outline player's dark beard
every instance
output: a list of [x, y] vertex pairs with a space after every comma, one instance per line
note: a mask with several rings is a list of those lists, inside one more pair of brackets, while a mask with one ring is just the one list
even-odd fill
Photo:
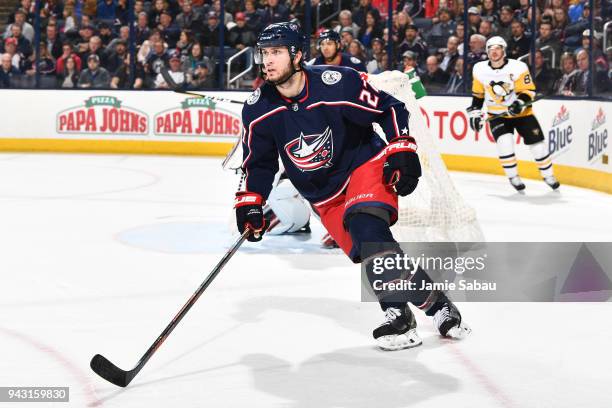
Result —
[[266, 75], [264, 70], [262, 70], [263, 75], [262, 76], [265, 81], [269, 84], [272, 85], [277, 86], [281, 85], [285, 83], [296, 73], [302, 70], [300, 66], [297, 70], [295, 67], [293, 63], [291, 63], [291, 68], [288, 73], [282, 76], [278, 80], [274, 81], [269, 80]]

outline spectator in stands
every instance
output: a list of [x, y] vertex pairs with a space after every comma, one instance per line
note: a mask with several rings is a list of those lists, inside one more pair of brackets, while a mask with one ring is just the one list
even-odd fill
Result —
[[379, 14], [371, 11], [366, 13], [366, 20], [365, 25], [361, 27], [358, 38], [363, 45], [370, 48], [371, 40], [376, 37], [382, 37], [383, 35], [382, 28], [379, 19]]
[[536, 50], [535, 53], [535, 77], [534, 77], [537, 88], [539, 92], [547, 96], [553, 94], [554, 90], [554, 85], [556, 81], [556, 75], [554, 71], [548, 67], [540, 50]]
[[98, 28], [99, 32], [98, 35], [102, 41], [102, 45], [107, 46], [115, 37], [112, 30], [111, 25], [105, 21], [103, 21], [98, 24]]
[[17, 50], [17, 43], [16, 39], [11, 37], [12, 38], [7, 38], [4, 42], [4, 49], [2, 50], [5, 54], [10, 56], [12, 64], [21, 74], [24, 70], [24, 67], [27, 59], [24, 55]]
[[508, 6], [504, 6], [501, 8], [499, 22], [497, 25], [497, 34], [506, 40], [507, 42], [510, 41], [512, 34], [511, 29], [511, 25], [514, 19], [514, 14], [512, 8]]
[[225, 25], [219, 23], [218, 15], [213, 11], [208, 12], [208, 23], [203, 30], [201, 34], [201, 39], [202, 45], [207, 46], [219, 47], [219, 31], [224, 29], [224, 38], [228, 38], [228, 33]]
[[447, 41], [447, 46], [445, 50], [440, 64], [440, 68], [445, 72], [450, 75], [454, 72], [455, 63], [460, 56], [458, 52], [459, 40], [457, 36], [451, 36]]
[[11, 27], [11, 36], [7, 38], [14, 38], [17, 43], [17, 52], [25, 56], [25, 57], [29, 57], [32, 53], [32, 46], [30, 41], [22, 35], [22, 30], [21, 26], [17, 24], [13, 24]]
[[351, 11], [347, 10], [342, 10], [339, 14], [339, 22], [340, 24], [334, 27], [334, 31], [340, 33], [343, 28], [346, 27], [351, 28], [354, 38], [358, 36], [360, 28], [352, 19], [352, 15]]
[[97, 20], [101, 21], [114, 22], [116, 16], [115, 11], [118, 4], [117, 0], [98, 0], [97, 5]]
[[[587, 50], [583, 49], [576, 53], [577, 66], [580, 72], [577, 81], [577, 86], [575, 91], [575, 95], [589, 95], [589, 88], [591, 80], [591, 74], [589, 71], [589, 54]], [[597, 67], [593, 67], [592, 95], [597, 95], [608, 91], [608, 83], [607, 70], [605, 71], [597, 69]]]
[[12, 82], [13, 78], [21, 75], [20, 71], [12, 65], [12, 58], [10, 54], [6, 53], [1, 54], [0, 61], [0, 88], [10, 88], [13, 86]]
[[129, 15], [129, 7], [128, 0], [118, 0], [118, 2], [117, 6], [115, 10], [115, 19], [114, 24], [124, 25], [128, 23]]
[[176, 49], [181, 56], [182, 60], [189, 55], [195, 41], [193, 33], [189, 30], [183, 30], [180, 34], [179, 39], [176, 44]]
[[104, 50], [102, 40], [97, 36], [91, 37], [86, 51], [80, 54], [80, 56], [83, 61], [88, 61], [89, 63], [88, 57], [93, 54], [97, 55], [99, 57], [99, 61], [102, 66], [106, 66], [106, 60], [107, 56]]
[[366, 22], [366, 16], [368, 12], [372, 12], [377, 14], [379, 20], [380, 14], [378, 10], [371, 6], [371, 0], [359, 0], [359, 6], [353, 10], [352, 14], [352, 18], [355, 23], [361, 28], [365, 26]]
[[64, 22], [62, 28], [62, 29], [64, 33], [73, 29], [76, 27], [76, 21], [75, 14], [74, 5], [69, 5], [67, 4], [63, 12], [63, 18]]
[[352, 28], [348, 27], [343, 27], [340, 32], [341, 38], [341, 49], [347, 49], [350, 44], [355, 38], [353, 34]]
[[163, 40], [168, 44], [168, 47], [173, 48], [175, 47], [180, 35], [180, 30], [176, 24], [173, 21], [172, 15], [169, 11], [165, 10], [160, 14], [159, 19], [159, 23], [157, 27]]
[[27, 12], [22, 9], [18, 9], [15, 13], [14, 17], [15, 21], [7, 26], [3, 38], [5, 39], [11, 36], [12, 30], [13, 25], [17, 25], [21, 26], [22, 34], [31, 44], [34, 38], [35, 31], [32, 25], [26, 21], [27, 16]]
[[[213, 2], [212, 9], [217, 15], [218, 16], [224, 15], [223, 23], [226, 27], [228, 23], [233, 22], [233, 18], [232, 14], [231, 14], [225, 10], [221, 11], [221, 5], [220, 0], [214, 0]], [[285, 9], [287, 10], [287, 15], [286, 19], [288, 20], [288, 10], [285, 5]], [[269, 0], [268, 2], [268, 6], [270, 4]], [[279, 0], [276, 0], [277, 4]], [[287, 20], [282, 20], [285, 21]]]
[[62, 46], [62, 55], [57, 59], [56, 64], [56, 73], [59, 75], [64, 72], [64, 63], [68, 58], [72, 58], [76, 66], [77, 73], [80, 73], [82, 66], [82, 61], [78, 55], [74, 53], [72, 45], [68, 42], [64, 42]]
[[189, 79], [188, 84], [189, 88], [193, 90], [207, 89], [216, 88], [216, 85], [214, 79], [210, 74], [209, 68], [207, 63], [201, 60], [196, 66], [196, 68], [193, 74]]
[[374, 59], [368, 62], [367, 67], [367, 72], [371, 74], [378, 74], [385, 71], [389, 69], [388, 62], [388, 54], [384, 49], [381, 53], [375, 54]]
[[87, 59], [87, 64], [88, 68], [82, 71], [79, 78], [78, 83], [78, 88], [85, 88], [104, 89], [109, 88], [111, 78], [109, 72], [104, 68], [100, 66], [100, 59], [97, 54], [91, 53]]
[[145, 40], [147, 40], [150, 35], [150, 30], [148, 26], [148, 18], [147, 14], [143, 11], [138, 14], [137, 22], [135, 29], [135, 35], [136, 45], [139, 46], [143, 44]]
[[176, 23], [181, 31], [188, 30], [195, 32], [199, 32], [202, 28], [202, 19], [201, 15], [193, 10], [192, 4], [191, 0], [184, 0], [182, 7], [182, 11], [176, 18]]
[[580, 1], [574, 2], [569, 6], [568, 13], [569, 18], [571, 23], [574, 23], [578, 21], [583, 17], [585, 9], [589, 8], [588, 2], [584, 0]]
[[182, 67], [182, 71], [186, 73], [188, 76], [194, 73], [198, 63], [205, 61], [209, 64], [209, 71], [213, 72], [212, 71], [211, 63], [209, 59], [203, 55], [202, 47], [199, 42], [195, 42], [192, 47], [190, 55], [183, 61]]
[[452, 16], [450, 10], [446, 8], [440, 8], [437, 13], [439, 21], [433, 25], [427, 35], [427, 42], [430, 47], [443, 48], [446, 44], [449, 37], [455, 32], [456, 26], [455, 22], [451, 20]]
[[568, 25], [566, 26], [565, 33], [564, 44], [567, 48], [572, 49], [579, 47], [582, 40], [582, 35], [584, 31], [589, 28], [589, 21], [590, 9], [586, 3], [582, 9], [582, 15], [577, 20], [573, 21]]
[[88, 51], [90, 40], [94, 36], [95, 32], [94, 27], [89, 24], [85, 24], [80, 27], [79, 32], [79, 36], [77, 40], [78, 46], [78, 53], [83, 54]]
[[496, 24], [499, 18], [497, 7], [494, 0], [483, 0], [482, 4], [481, 17], [483, 21], [488, 21], [492, 23], [492, 24]]
[[464, 72], [463, 63], [463, 58], [458, 58], [455, 63], [453, 71], [451, 75], [447, 84], [445, 92], [448, 94], [464, 94], [464, 81], [463, 70]]
[[115, 75], [115, 74], [122, 66], [126, 56], [128, 54], [127, 49], [127, 43], [123, 41], [116, 42], [115, 50], [110, 52], [107, 58], [105, 67], [111, 75]]
[[404, 11], [397, 12], [397, 17], [394, 21], [393, 32], [394, 36], [393, 40], [395, 44], [401, 43], [404, 39], [406, 29], [408, 25], [413, 23], [413, 22], [409, 14]]
[[566, 10], [563, 8], [553, 8], [553, 17], [554, 35], [561, 40], [565, 38], [565, 30], [569, 22], [569, 18], [568, 18]]
[[157, 76], [160, 72], [162, 68], [166, 66], [169, 58], [168, 54], [166, 52], [166, 45], [159, 39], [148, 40], [151, 42], [151, 49], [144, 63], [145, 83], [148, 88], [152, 87]]
[[24, 68], [26, 75], [33, 76], [38, 72], [42, 76], [50, 77], [55, 75], [56, 67], [55, 62], [48, 50], [45, 43], [41, 42], [39, 46], [39, 60], [37, 65], [36, 62], [36, 57], [34, 53], [27, 61], [27, 66]]
[[417, 56], [417, 61], [425, 60], [428, 54], [427, 44], [420, 38], [418, 28], [413, 24], [408, 25], [405, 31], [405, 38], [403, 42], [399, 44], [399, 53], [403, 56], [406, 51], [410, 51], [414, 52]]
[[289, 0], [288, 4], [289, 16], [289, 20], [298, 20], [302, 26], [304, 26], [305, 10], [305, 4], [304, 0]]
[[454, 35], [458, 38], [459, 42], [459, 44], [457, 50], [460, 56], [463, 56], [464, 48], [464, 42], [465, 26], [463, 22], [462, 21], [458, 21], [456, 27], [456, 31]]
[[245, 0], [245, 6], [246, 24], [253, 32], [258, 33], [263, 29], [263, 10], [256, 9], [255, 4], [255, 0]]
[[[169, 59], [169, 69], [168, 71], [175, 83], [179, 85], [185, 83], [186, 79], [185, 73], [182, 71], [179, 53], [173, 52]], [[169, 87], [163, 77], [161, 73], [159, 73], [156, 78], [155, 83], [155, 89], [168, 89]]]
[[[552, 54], [549, 50], [547, 53], [551, 55], [551, 64], [555, 65], [561, 53], [561, 45], [559, 41], [553, 34], [552, 28], [552, 23], [548, 22], [541, 22], [539, 29], [539, 36], [537, 39], [535, 44], [536, 48], [541, 49], [544, 47], [550, 47]], [[546, 52], [545, 50], [542, 51]]]
[[53, 24], [49, 24], [46, 28], [46, 34], [43, 40], [45, 42], [47, 49], [53, 57], [57, 59], [61, 56], [62, 52], [62, 41], [59, 35], [58, 36], [58, 31], [57, 26]]
[[[130, 89], [130, 74], [131, 70], [130, 59], [130, 55], [126, 54], [123, 62], [121, 66], [117, 72], [112, 76], [111, 83], [111, 88], [116, 89]], [[131, 89], [142, 89], [144, 85], [144, 71], [142, 66], [140, 63], [136, 63], [135, 66], [134, 83], [131, 87]]]
[[267, 0], [267, 5], [264, 9], [263, 18], [263, 25], [266, 26], [273, 23], [284, 22], [288, 20], [289, 15], [289, 11], [287, 7], [283, 4], [279, 4], [279, 0]]
[[80, 74], [80, 70], [76, 63], [75, 57], [79, 58], [75, 55], [68, 55], [63, 62], [63, 66], [61, 71], [57, 70], [58, 86], [60, 88], [67, 88], [72, 89], [77, 88], [79, 78]]
[[144, 1], [145, 0], [135, 0], [134, 3], [134, 15], [137, 17], [140, 13], [145, 12]]
[[440, 92], [444, 89], [448, 82], [449, 78], [449, 74], [442, 70], [439, 66], [439, 62], [436, 56], [431, 56], [427, 57], [426, 64], [426, 70], [420, 77], [423, 83], [428, 91], [436, 92]]
[[531, 48], [531, 39], [525, 35], [525, 27], [523, 23], [518, 20], [514, 20], [511, 25], [512, 31], [512, 37], [508, 43], [507, 54], [510, 58], [516, 59], [524, 55], [529, 53]]
[[168, 4], [163, 0], [154, 0], [153, 6], [148, 15], [148, 19], [149, 27], [153, 28], [157, 27], [160, 23], [160, 19], [162, 12], [168, 10]]
[[591, 51], [590, 44], [590, 29], [585, 29], [582, 35], [582, 42], [581, 47], [576, 50], [577, 52], [583, 49], [592, 54], [593, 61], [597, 70], [602, 70], [607, 71], [609, 67], [607, 60], [600, 48], [599, 40], [601, 34], [595, 31], [593, 37], [594, 41], [593, 45], [593, 49]]
[[477, 7], [473, 6], [468, 8], [468, 21], [469, 33], [472, 34], [478, 33], [478, 31], [481, 21], [480, 11]]
[[483, 61], [487, 59], [486, 50], [485, 52], [486, 38], [479, 34], [474, 34], [470, 36], [470, 41], [469, 45], [470, 49], [467, 56], [468, 72], [472, 72], [471, 71], [474, 65], [478, 62]]
[[578, 83], [578, 78], [581, 72], [577, 69], [575, 56], [571, 53], [567, 52], [562, 55], [560, 60], [561, 62], [562, 75], [555, 86], [557, 95], [570, 96], [574, 96]]
[[366, 55], [366, 59], [368, 62], [374, 58], [376, 54], [381, 54], [384, 49], [385, 45], [385, 41], [382, 39], [377, 37], [372, 40], [372, 44], [370, 49], [365, 49]]
[[126, 25], [120, 27], [119, 31], [119, 35], [118, 37], [113, 39], [106, 47], [107, 51], [114, 51], [117, 43], [120, 41], [126, 42], [124, 43], [129, 44], [129, 27]]
[[35, 4], [30, 0], [21, 0], [19, 5], [17, 5], [13, 12], [9, 14], [7, 22], [9, 24], [15, 23], [15, 15], [18, 10], [24, 10], [26, 13], [26, 20], [31, 24], [33, 24], [35, 20]]
[[365, 64], [367, 59], [365, 52], [365, 48], [362, 43], [358, 40], [354, 40], [349, 44], [348, 51], [349, 55], [358, 59], [363, 63]]
[[419, 73], [421, 73], [418, 67], [418, 55], [414, 52], [409, 50], [402, 53], [402, 63], [401, 70], [405, 73], [413, 69]]
[[493, 26], [493, 25], [490, 21], [486, 20], [482, 20], [479, 27], [478, 33], [482, 35], [487, 39], [494, 35]]
[[236, 25], [229, 30], [228, 39], [228, 43], [236, 49], [241, 50], [247, 47], [251, 47], [256, 45], [257, 39], [257, 34], [251, 29], [246, 25], [246, 15], [242, 12], [238, 12], [235, 17], [235, 21]]
[[519, 8], [514, 11], [515, 17], [517, 19], [524, 21], [528, 20], [531, 7], [530, 0], [519, 0]]

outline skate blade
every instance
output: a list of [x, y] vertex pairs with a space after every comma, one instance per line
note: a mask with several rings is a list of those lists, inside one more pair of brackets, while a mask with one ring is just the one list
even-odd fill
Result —
[[403, 334], [383, 336], [377, 339], [376, 340], [379, 347], [383, 350], [388, 351], [392, 351], [416, 347], [422, 344], [422, 340], [417, 333], [415, 329], [413, 329]]
[[470, 327], [466, 324], [462, 322], [457, 326], [450, 328], [445, 336], [448, 337], [455, 339], [462, 339], [468, 336], [472, 331]]

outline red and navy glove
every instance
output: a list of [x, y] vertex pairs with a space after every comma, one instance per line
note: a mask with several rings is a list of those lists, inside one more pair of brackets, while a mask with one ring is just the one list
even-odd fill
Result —
[[247, 239], [252, 242], [256, 242], [261, 240], [265, 229], [265, 221], [263, 211], [263, 199], [261, 195], [251, 192], [237, 192], [236, 195], [234, 207], [236, 211], [236, 217], [238, 230], [242, 234], [247, 228], [253, 232], [247, 236]]
[[407, 136], [394, 138], [386, 148], [386, 161], [383, 168], [383, 177], [384, 181], [387, 186], [393, 186], [398, 195], [403, 196], [409, 195], [416, 189], [419, 178], [422, 174], [419, 158], [416, 152], [417, 147], [414, 138]]

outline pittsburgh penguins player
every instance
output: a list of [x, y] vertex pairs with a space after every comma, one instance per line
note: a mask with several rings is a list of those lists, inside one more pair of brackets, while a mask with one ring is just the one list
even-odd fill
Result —
[[554, 176], [549, 150], [544, 140], [542, 129], [532, 111], [531, 104], [535, 96], [536, 87], [526, 64], [520, 61], [506, 57], [506, 42], [502, 37], [496, 36], [489, 39], [486, 44], [486, 50], [489, 60], [476, 63], [473, 69], [472, 104], [467, 110], [470, 121], [470, 127], [477, 132], [481, 130], [485, 121], [481, 108], [486, 103], [489, 122], [492, 134], [496, 141], [500, 162], [512, 186], [520, 192], [526, 188], [518, 174], [514, 147], [513, 134], [515, 129], [530, 149], [545, 182], [555, 191], [560, 185]]

